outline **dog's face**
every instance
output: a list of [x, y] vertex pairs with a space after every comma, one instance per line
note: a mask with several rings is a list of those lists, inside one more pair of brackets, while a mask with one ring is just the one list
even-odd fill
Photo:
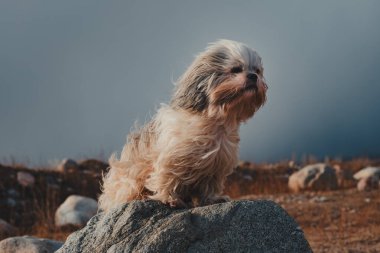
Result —
[[200, 54], [180, 79], [177, 84], [176, 90], [172, 100], [172, 105], [177, 107], [195, 112], [207, 113], [208, 116], [218, 116], [229, 117], [240, 121], [244, 121], [250, 117], [265, 103], [267, 87], [263, 74], [263, 68], [261, 58], [256, 52], [245, 45], [234, 41], [225, 40], [221, 40], [209, 46], [206, 51]]

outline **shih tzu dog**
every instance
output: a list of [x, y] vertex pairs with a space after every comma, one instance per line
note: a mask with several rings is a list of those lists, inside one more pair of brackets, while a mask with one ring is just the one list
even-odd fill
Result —
[[118, 160], [113, 154], [110, 159], [110, 168], [104, 179], [102, 187], [102, 194], [99, 199], [100, 208], [106, 211], [120, 204], [136, 199], [143, 199], [148, 198], [160, 201], [174, 207], [188, 207], [205, 205], [225, 201], [229, 198], [222, 195], [225, 180], [237, 165], [238, 159], [239, 136], [238, 132], [240, 124], [250, 118], [265, 103], [267, 86], [263, 76], [263, 68], [261, 58], [256, 51], [241, 43], [228, 40], [221, 40], [208, 46], [206, 50], [198, 55], [192, 64], [178, 80], [170, 104], [161, 106], [157, 113], [149, 123], [133, 132], [129, 136]]

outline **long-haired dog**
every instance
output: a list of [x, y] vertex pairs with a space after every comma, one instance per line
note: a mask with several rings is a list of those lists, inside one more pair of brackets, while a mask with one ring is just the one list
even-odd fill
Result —
[[118, 160], [113, 154], [110, 159], [110, 171], [105, 175], [102, 189], [103, 193], [99, 198], [100, 208], [107, 211], [116, 206], [131, 200], [148, 198], [160, 201], [176, 207], [185, 207], [205, 205], [227, 200], [222, 194], [226, 177], [231, 174], [238, 162], [239, 126], [248, 119], [265, 103], [267, 87], [263, 75], [263, 68], [261, 58], [256, 52], [245, 45], [234, 41], [226, 40], [221, 40], [209, 45], [205, 51], [197, 56], [195, 60], [178, 81], [170, 104], [161, 106], [156, 114], [150, 122], [141, 128], [130, 134]]

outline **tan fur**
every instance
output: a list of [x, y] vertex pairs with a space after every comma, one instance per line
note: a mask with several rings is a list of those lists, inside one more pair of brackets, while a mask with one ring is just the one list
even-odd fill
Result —
[[[239, 137], [238, 132], [240, 123], [246, 120], [254, 114], [256, 110], [264, 104], [267, 87], [263, 79], [261, 60], [256, 52], [239, 43], [230, 41], [221, 41], [214, 44], [198, 57], [189, 69], [181, 78], [176, 88], [171, 105], [163, 105], [152, 120], [140, 129], [130, 134], [119, 159], [114, 156], [110, 157], [110, 170], [104, 178], [103, 193], [99, 199], [100, 208], [107, 211], [118, 205], [134, 199], [152, 198], [174, 206], [193, 206], [209, 204], [225, 199], [222, 194], [226, 177], [231, 174], [238, 161], [238, 149]], [[245, 89], [248, 82], [246, 76], [253, 68], [260, 69], [262, 73], [257, 73], [257, 89], [253, 90]], [[240, 64], [247, 67], [240, 73], [230, 74], [230, 66]], [[231, 64], [224, 62], [226, 57], [219, 57], [221, 51], [231, 58]]]

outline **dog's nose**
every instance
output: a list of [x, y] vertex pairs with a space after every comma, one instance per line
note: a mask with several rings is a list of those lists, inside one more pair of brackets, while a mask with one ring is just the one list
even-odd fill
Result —
[[250, 81], [251, 80], [255, 82], [257, 81], [257, 75], [254, 73], [249, 73], [248, 75], [247, 73], [247, 77]]

